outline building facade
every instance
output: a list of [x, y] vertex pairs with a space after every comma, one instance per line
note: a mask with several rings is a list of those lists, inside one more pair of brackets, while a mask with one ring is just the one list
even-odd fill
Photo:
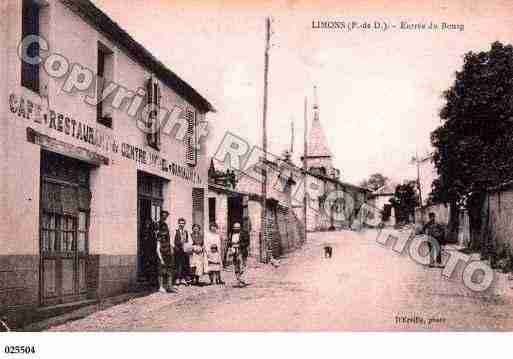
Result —
[[394, 197], [397, 183], [391, 182], [386, 184], [372, 192], [369, 198], [373, 205], [381, 214], [381, 218], [384, 225], [392, 226], [396, 224], [395, 214], [395, 210], [390, 201]]
[[[162, 209], [170, 212], [168, 223], [172, 231], [179, 217], [186, 218], [188, 229], [194, 222], [205, 228], [207, 221], [208, 163], [205, 144], [200, 137], [200, 128], [205, 122], [205, 115], [213, 109], [208, 101], [164, 65], [88, 0], [5, 0], [1, 2], [0, 47], [0, 167], [0, 311], [17, 313], [45, 307], [101, 298], [122, 293], [146, 281], [145, 266], [154, 252], [144, 240], [147, 223], [158, 220]], [[31, 40], [34, 36], [42, 37], [37, 43]], [[31, 64], [27, 59], [41, 59]]]

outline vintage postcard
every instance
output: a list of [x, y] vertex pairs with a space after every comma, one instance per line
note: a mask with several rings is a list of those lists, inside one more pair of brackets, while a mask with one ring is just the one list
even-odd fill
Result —
[[[513, 3], [509, 1], [433, 0], [320, 0], [242, 1], [130, 0], [0, 0], [0, 332], [22, 332], [345, 331], [409, 332], [472, 331], [513, 331]], [[34, 354], [38, 348], [6, 342], [1, 354]]]

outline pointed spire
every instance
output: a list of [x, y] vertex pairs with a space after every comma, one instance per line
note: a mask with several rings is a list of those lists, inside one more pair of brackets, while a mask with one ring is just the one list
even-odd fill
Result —
[[331, 153], [328, 147], [325, 135], [320, 122], [319, 113], [319, 109], [317, 95], [317, 88], [318, 87], [314, 86], [314, 99], [313, 106], [314, 116], [311, 127], [309, 132], [308, 141], [308, 150], [307, 157], [331, 157]]

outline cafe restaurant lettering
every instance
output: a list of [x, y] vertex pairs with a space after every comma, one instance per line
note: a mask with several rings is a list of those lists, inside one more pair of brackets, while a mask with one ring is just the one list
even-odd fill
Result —
[[10, 94], [9, 99], [9, 103], [10, 111], [18, 117], [47, 127], [52, 130], [62, 133], [97, 147], [111, 153], [116, 154], [120, 153], [122, 157], [140, 163], [158, 168], [162, 171], [171, 173], [173, 175], [196, 184], [202, 184], [202, 179], [193, 169], [185, 167], [160, 157], [158, 153], [142, 149], [128, 143], [119, 143], [114, 137], [96, 128], [83, 123], [75, 119], [69, 115], [57, 112], [52, 109], [43, 109], [41, 105], [35, 104], [31, 101], [15, 94]]

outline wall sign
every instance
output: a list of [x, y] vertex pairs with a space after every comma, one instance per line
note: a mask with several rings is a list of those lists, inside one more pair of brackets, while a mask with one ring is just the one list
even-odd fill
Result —
[[75, 119], [67, 114], [61, 113], [51, 109], [44, 109], [42, 106], [20, 96], [13, 94], [9, 94], [9, 105], [10, 111], [18, 117], [48, 128], [53, 131], [59, 132], [94, 146], [103, 151], [115, 154], [120, 153], [121, 157], [132, 161], [157, 168], [162, 171], [196, 184], [201, 184], [202, 180], [198, 173], [192, 168], [175, 163], [164, 158], [157, 151], [146, 150], [125, 142], [121, 143], [113, 136], [107, 132], [96, 128]]

